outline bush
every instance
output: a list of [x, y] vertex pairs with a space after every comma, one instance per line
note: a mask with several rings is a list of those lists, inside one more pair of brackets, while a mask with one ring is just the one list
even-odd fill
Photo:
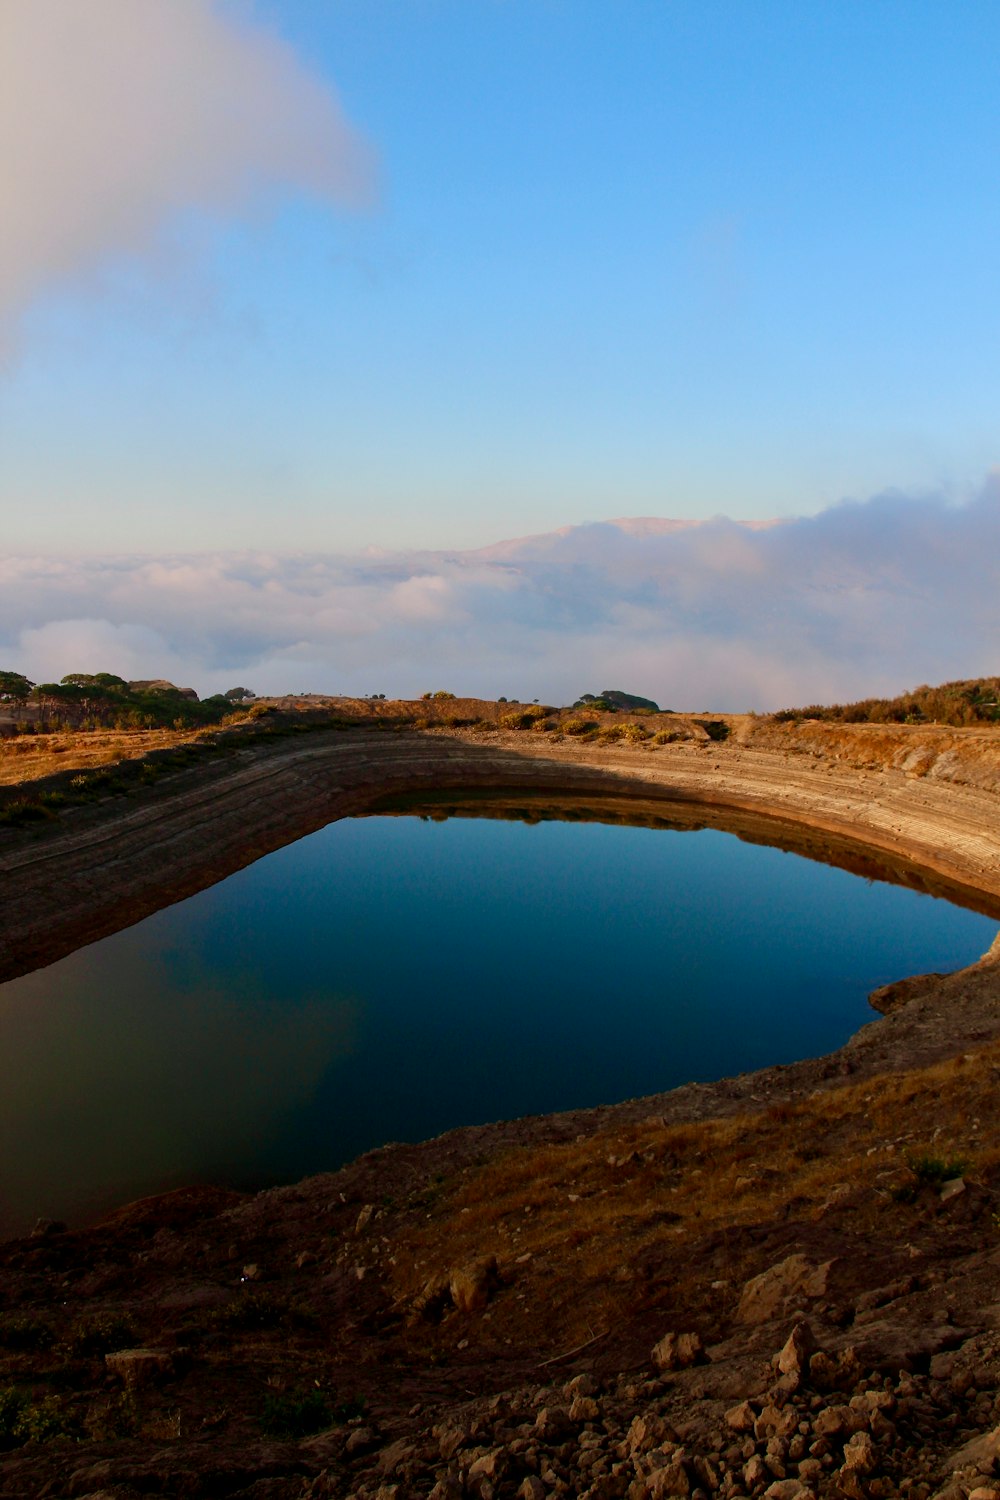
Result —
[[562, 722], [561, 727], [563, 733], [571, 735], [582, 735], [597, 730], [598, 726], [596, 721], [579, 718], [571, 718]]
[[696, 720], [695, 722], [706, 731], [710, 740], [718, 742], [724, 741], [730, 736], [730, 726], [723, 721], [715, 720]]
[[0, 1388], [0, 1451], [8, 1451], [31, 1442], [43, 1442], [59, 1436], [79, 1436], [78, 1428], [62, 1414], [55, 1398], [50, 1397], [40, 1402], [32, 1402], [29, 1397], [12, 1386]]
[[940, 1186], [945, 1182], [963, 1175], [968, 1166], [968, 1162], [960, 1158], [945, 1158], [926, 1154], [906, 1158], [906, 1164], [922, 1185]]
[[315, 1315], [305, 1308], [290, 1305], [286, 1300], [263, 1290], [254, 1289], [242, 1291], [228, 1303], [212, 1312], [207, 1321], [217, 1329], [250, 1330], [276, 1327], [284, 1324], [293, 1323], [303, 1326], [311, 1326], [315, 1321]]
[[140, 1339], [135, 1325], [129, 1317], [118, 1315], [110, 1315], [83, 1320], [72, 1329], [69, 1340], [69, 1349], [74, 1355], [82, 1357], [100, 1357], [107, 1353], [135, 1345]]
[[32, 823], [52, 819], [53, 813], [38, 802], [33, 802], [23, 798], [14, 800], [0, 809], [0, 825], [19, 827]]
[[781, 710], [773, 716], [776, 722], [798, 722], [805, 719], [850, 723], [896, 723], [917, 724], [930, 722], [957, 727], [978, 723], [1000, 723], [1000, 677], [952, 681], [935, 687], [924, 685], [890, 699], [870, 698], [845, 705], [810, 705], [803, 708]]
[[261, 1422], [262, 1430], [269, 1436], [297, 1439], [314, 1434], [333, 1424], [334, 1414], [325, 1395], [318, 1389], [292, 1392], [286, 1395], [269, 1394], [265, 1399]]
[[37, 1319], [24, 1314], [8, 1316], [0, 1319], [0, 1346], [17, 1351], [45, 1349], [50, 1346], [54, 1337], [52, 1330], [48, 1325]]

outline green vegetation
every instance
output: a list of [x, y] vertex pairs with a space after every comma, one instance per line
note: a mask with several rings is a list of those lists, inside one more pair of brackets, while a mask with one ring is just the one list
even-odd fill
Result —
[[335, 1419], [333, 1411], [323, 1391], [317, 1388], [309, 1390], [300, 1390], [286, 1394], [269, 1394], [265, 1399], [261, 1420], [262, 1430], [269, 1436], [297, 1439], [314, 1434], [332, 1425]]
[[102, 1317], [94, 1317], [77, 1323], [71, 1331], [69, 1339], [69, 1352], [78, 1357], [101, 1357], [105, 1354], [134, 1345], [139, 1341], [139, 1334], [132, 1320], [126, 1316], [110, 1315]]
[[[180, 689], [167, 681], [155, 680], [129, 683], [113, 673], [69, 673], [58, 682], [35, 684], [22, 674], [5, 669], [0, 672], [0, 704], [8, 704], [20, 713], [31, 707], [44, 718], [77, 729], [116, 728], [120, 729], [191, 728], [217, 723], [237, 707], [254, 699], [252, 690], [239, 686], [201, 701], [192, 690]], [[36, 726], [31, 720], [20, 727], [29, 731]]]
[[530, 729], [545, 719], [551, 711], [548, 707], [534, 704], [514, 711], [502, 714], [497, 721], [499, 727], [510, 730]]
[[656, 712], [661, 711], [654, 700], [627, 693], [621, 690], [602, 690], [599, 695], [584, 693], [571, 707], [576, 708], [587, 708], [593, 711], [615, 712], [620, 709], [633, 711]]
[[929, 1153], [905, 1156], [905, 1164], [912, 1175], [913, 1180], [898, 1185], [892, 1189], [892, 1197], [896, 1202], [912, 1203], [922, 1188], [940, 1189], [944, 1183], [964, 1175], [969, 1165], [967, 1159], [955, 1157], [941, 1157]]
[[0, 703], [10, 704], [19, 709], [23, 709], [29, 699], [33, 686], [29, 679], [19, 673], [4, 669], [0, 674]]
[[18, 797], [0, 808], [0, 826], [20, 827], [24, 825], [47, 820], [53, 816], [52, 812], [40, 804], [40, 800], [34, 801]]
[[906, 1158], [906, 1165], [914, 1174], [921, 1185], [939, 1186], [943, 1183], [962, 1176], [967, 1169], [969, 1164], [965, 1159], [940, 1157], [929, 1154], [924, 1154]]
[[26, 1314], [13, 1314], [0, 1318], [0, 1346], [13, 1351], [32, 1351], [47, 1348], [53, 1343], [54, 1335], [49, 1325]]
[[712, 741], [721, 742], [726, 740], [730, 734], [730, 726], [725, 721], [698, 719], [693, 721], [704, 729]]
[[808, 719], [847, 723], [935, 723], [957, 727], [981, 723], [1000, 723], [1000, 676], [950, 682], [934, 687], [924, 685], [890, 699], [870, 698], [846, 705], [812, 705], [803, 708], [782, 710], [774, 715], [775, 721], [782, 722]]
[[61, 1411], [57, 1401], [53, 1396], [37, 1402], [13, 1385], [0, 1388], [0, 1452], [10, 1450], [32, 1442], [42, 1442], [61, 1436], [79, 1437], [79, 1429]]
[[315, 1327], [316, 1314], [308, 1307], [258, 1288], [244, 1288], [229, 1302], [211, 1311], [205, 1319], [205, 1326], [212, 1332], [240, 1332], [291, 1326], [303, 1328]]

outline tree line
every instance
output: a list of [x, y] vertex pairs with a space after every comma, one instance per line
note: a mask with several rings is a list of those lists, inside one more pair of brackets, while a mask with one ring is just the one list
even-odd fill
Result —
[[0, 670], [0, 703], [12, 708], [16, 717], [31, 707], [41, 718], [58, 720], [75, 728], [183, 728], [218, 722], [240, 704], [254, 699], [251, 690], [239, 686], [202, 700], [190, 690], [182, 690], [167, 682], [131, 683], [113, 673], [69, 673], [58, 682], [37, 684], [15, 670]]

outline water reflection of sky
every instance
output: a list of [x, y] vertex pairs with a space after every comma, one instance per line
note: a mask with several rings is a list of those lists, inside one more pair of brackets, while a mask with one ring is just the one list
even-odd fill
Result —
[[335, 824], [124, 932], [0, 989], [0, 1227], [14, 1232], [40, 1214], [78, 1218], [144, 1193], [196, 1180], [260, 1183], [322, 1170], [387, 1139], [419, 1139], [459, 1124], [614, 1100], [830, 1050], [868, 1019], [867, 991], [902, 974], [960, 966], [981, 954], [996, 935], [995, 923], [972, 912], [709, 830], [692, 833], [579, 824], [381, 818]]

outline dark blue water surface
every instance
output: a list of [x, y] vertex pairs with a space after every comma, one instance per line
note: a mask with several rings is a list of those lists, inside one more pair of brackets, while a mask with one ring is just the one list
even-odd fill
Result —
[[423, 1139], [453, 1126], [612, 1101], [830, 1051], [873, 1016], [865, 1000], [871, 988], [909, 973], [963, 966], [990, 946], [997, 923], [967, 910], [715, 831], [682, 832], [582, 823], [381, 817], [337, 823], [256, 863], [213, 888], [0, 990], [0, 1229], [16, 1233], [40, 1215], [79, 1220], [135, 1196], [198, 1180], [257, 1185], [328, 1169], [384, 1141]]

